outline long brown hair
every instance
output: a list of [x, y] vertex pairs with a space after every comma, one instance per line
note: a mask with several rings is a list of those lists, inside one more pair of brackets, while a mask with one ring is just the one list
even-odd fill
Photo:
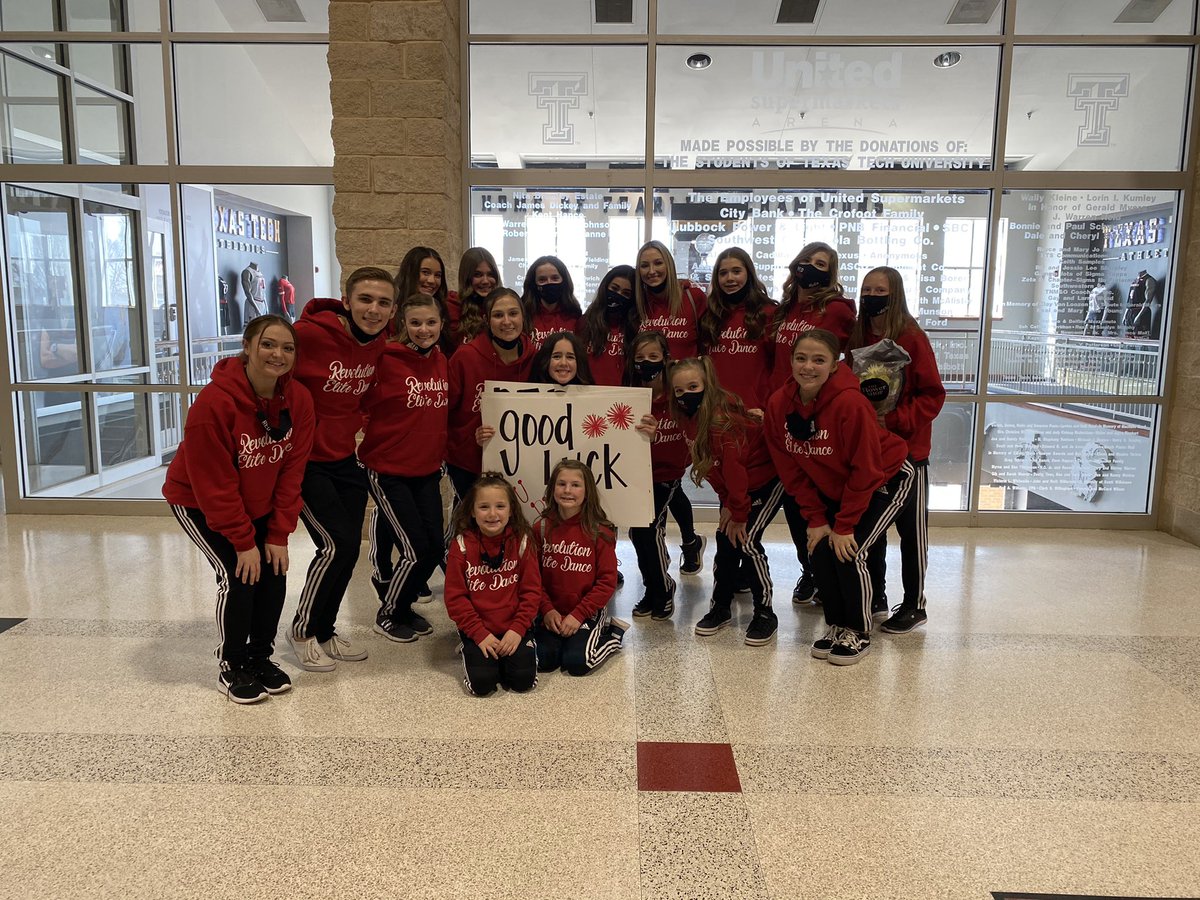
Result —
[[772, 338], [778, 334], [779, 327], [799, 300], [799, 270], [802, 265], [811, 261], [812, 256], [818, 252], [825, 252], [829, 257], [830, 284], [813, 292], [811, 299], [812, 305], [823, 315], [829, 302], [843, 295], [844, 289], [839, 280], [839, 258], [836, 250], [827, 243], [816, 241], [805, 245], [788, 265], [789, 275], [784, 284], [781, 298], [771, 325]]
[[747, 270], [747, 283], [750, 289], [742, 304], [745, 310], [746, 339], [757, 340], [762, 336], [766, 323], [767, 311], [772, 305], [765, 287], [759, 278], [754, 265], [748, 253], [740, 247], [730, 247], [721, 252], [714, 263], [712, 280], [705, 313], [700, 317], [699, 330], [702, 345], [709, 351], [719, 343], [725, 320], [734, 307], [719, 286], [718, 274], [722, 261], [729, 258], [738, 260]]
[[539, 520], [545, 522], [545, 527], [541, 532], [543, 539], [548, 539], [553, 529], [562, 523], [553, 495], [557, 479], [563, 470], [579, 471], [584, 482], [585, 496], [580, 515], [580, 523], [586, 533], [594, 540], [601, 536], [615, 544], [615, 526], [609, 519], [600, 501], [599, 491], [590, 468], [578, 459], [562, 459], [555, 466], [551, 473], [543, 498], [544, 508]]
[[532, 538], [532, 530], [523, 512], [513, 487], [499, 472], [487, 471], [480, 475], [457, 506], [452, 517], [453, 532], [456, 537], [473, 530], [476, 534], [481, 534], [473, 515], [473, 507], [479, 491], [486, 488], [499, 488], [505, 491], [510, 505], [510, 517], [505, 534], [513, 533], [519, 538]]
[[888, 283], [889, 291], [889, 302], [884, 312], [874, 317], [868, 316], [863, 308], [861, 292], [858, 315], [847, 342], [847, 350], [864, 346], [872, 332], [880, 338], [896, 339], [906, 330], [911, 327], [921, 328], [908, 309], [902, 275], [895, 269], [887, 266], [879, 266], [866, 273], [861, 281], [860, 286], [870, 275], [878, 273], [884, 275]]
[[458, 337], [464, 343], [469, 342], [483, 330], [486, 324], [486, 316], [484, 312], [484, 298], [474, 293], [471, 284], [471, 280], [480, 263], [486, 263], [492, 270], [496, 283], [495, 288], [503, 287], [501, 274], [493, 256], [487, 249], [480, 247], [470, 247], [461, 256], [458, 272], [458, 291], [461, 311], [458, 326]]
[[[632, 289], [636, 285], [638, 278], [633, 266], [619, 265], [612, 268], [601, 281], [594, 297], [580, 321], [579, 334], [587, 353], [592, 356], [599, 356], [606, 352], [610, 327], [606, 315], [607, 292], [613, 280], [619, 277], [628, 280]], [[629, 310], [621, 323], [626, 346], [637, 330], [636, 308], [631, 298]]]
[[639, 323], [647, 319], [647, 311], [646, 290], [640, 277], [640, 261], [643, 254], [652, 249], [660, 253], [664, 260], [667, 272], [666, 291], [669, 303], [668, 308], [671, 316], [677, 316], [682, 303], [682, 290], [678, 277], [675, 263], [672, 254], [662, 242], [655, 240], [650, 240], [639, 249], [636, 259], [638, 263], [638, 276], [634, 282], [634, 297]]
[[536, 275], [537, 269], [544, 265], [552, 265], [560, 275], [565, 290], [559, 306], [572, 316], [579, 317], [583, 314], [579, 302], [574, 293], [574, 282], [565, 264], [559, 258], [552, 256], [542, 256], [535, 260], [528, 268], [523, 284], [522, 302], [525, 308], [526, 330], [531, 331], [535, 316], [541, 311], [541, 302], [537, 292]]
[[673, 381], [677, 373], [690, 369], [698, 369], [703, 376], [705, 385], [703, 401], [696, 415], [697, 431], [692, 447], [692, 479], [699, 486], [714, 464], [714, 435], [734, 434], [738, 444], [743, 444], [746, 430], [755, 423], [748, 415], [740, 398], [722, 387], [709, 356], [688, 358], [669, 365], [666, 374], [671, 413], [681, 427], [687, 420], [674, 394]]
[[[427, 259], [433, 258], [440, 267], [442, 275], [439, 289], [432, 295], [434, 303], [438, 308], [443, 322], [443, 330], [438, 343], [444, 352], [452, 352], [453, 345], [445, 325], [449, 320], [447, 301], [448, 290], [446, 281], [447, 277], [446, 267], [439, 253], [431, 247], [417, 246], [410, 249], [403, 257], [394, 280], [397, 298], [403, 300], [407, 305], [407, 299], [419, 293], [419, 281], [421, 264]], [[403, 331], [399, 313], [389, 321], [388, 330], [390, 335], [400, 335]]]
[[562, 331], [553, 333], [546, 338], [536, 352], [531, 363], [530, 383], [557, 384], [548, 371], [556, 345], [564, 339], [570, 343], [576, 358], [576, 373], [574, 383], [587, 386], [594, 386], [595, 382], [583, 345], [579, 338], [574, 333]]

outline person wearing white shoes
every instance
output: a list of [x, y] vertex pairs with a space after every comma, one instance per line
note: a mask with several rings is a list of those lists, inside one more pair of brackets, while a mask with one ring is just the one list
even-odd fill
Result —
[[904, 440], [884, 429], [849, 366], [839, 364], [840, 340], [832, 332], [816, 328], [800, 335], [792, 345], [792, 381], [779, 388], [768, 401], [763, 428], [771, 458], [788, 493], [795, 499], [807, 523], [807, 546], [828, 629], [811, 647], [812, 656], [841, 666], [857, 663], [870, 649], [872, 585], [868, 562], [871, 547], [880, 540], [907, 501], [915, 475]]
[[216, 571], [219, 676], [218, 689], [231, 701], [249, 705], [291, 689], [291, 679], [270, 659], [285, 598], [289, 535], [295, 530], [301, 505], [301, 484], [314, 433], [313, 403], [307, 390], [290, 378], [298, 350], [294, 326], [281, 316], [265, 315], [254, 319], [246, 326], [241, 357], [221, 359], [214, 368], [211, 382], [201, 390], [189, 409], [183, 441], [168, 468], [163, 493], [179, 523]]

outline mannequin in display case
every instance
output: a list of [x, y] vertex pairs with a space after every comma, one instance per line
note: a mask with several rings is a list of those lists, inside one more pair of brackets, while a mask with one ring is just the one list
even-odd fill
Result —
[[265, 277], [260, 273], [257, 261], [251, 261], [241, 273], [241, 279], [243, 290], [245, 295], [243, 320], [247, 322], [267, 313], [266, 304], [266, 288]]

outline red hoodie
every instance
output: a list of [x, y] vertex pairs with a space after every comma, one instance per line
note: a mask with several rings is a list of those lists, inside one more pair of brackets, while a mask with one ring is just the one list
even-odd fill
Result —
[[747, 338], [744, 305], [731, 309], [721, 327], [718, 343], [706, 350], [715, 368], [722, 387], [740, 397], [747, 409], [762, 409], [769, 394], [768, 375], [768, 348], [772, 343], [769, 328], [774, 308], [773, 303], [764, 309], [763, 332], [758, 339]]
[[699, 321], [706, 308], [706, 298], [703, 292], [683, 279], [681, 283], [682, 297], [678, 313], [672, 317], [669, 311], [668, 291], [664, 290], [659, 295], [645, 288], [643, 294], [647, 309], [646, 316], [639, 326], [638, 332], [658, 331], [663, 333], [667, 340], [671, 360], [677, 361], [698, 355], [699, 335]]
[[506, 363], [501, 360], [488, 332], [484, 332], [462, 347], [451, 357], [449, 367], [449, 405], [448, 438], [446, 457], [447, 462], [474, 473], [482, 472], [482, 449], [476, 441], [475, 431], [481, 424], [480, 399], [484, 382], [488, 380], [528, 382], [534, 351], [528, 337], [522, 336], [521, 353], [513, 363]]
[[668, 483], [682, 478], [687, 466], [691, 464], [690, 441], [671, 413], [668, 394], [664, 393], [653, 400], [651, 413], [657, 421], [657, 429], [651, 445], [652, 479], [656, 483]]
[[[486, 538], [473, 529], [454, 538], [450, 544], [445, 577], [444, 598], [448, 614], [459, 630], [477, 644], [491, 634], [499, 638], [511, 630], [523, 636], [531, 626], [538, 611], [542, 596], [542, 587], [535, 542], [517, 537], [510, 529], [501, 536]], [[481, 550], [494, 557], [502, 546], [504, 550], [504, 559], [496, 570], [482, 561]]]
[[[751, 508], [749, 493], [769, 483], [775, 476], [774, 467], [764, 441], [762, 425], [750, 419], [744, 428], [735, 427], [723, 433], [710, 433], [713, 463], [706, 477], [718, 495], [722, 507], [729, 510], [733, 521], [739, 523], [747, 522]], [[684, 429], [690, 440], [694, 441], [696, 434], [696, 419], [685, 420]]]
[[388, 475], [409, 477], [426, 476], [439, 470], [445, 458], [448, 415], [448, 360], [436, 345], [425, 355], [401, 341], [388, 341], [380, 361], [375, 380], [364, 399], [364, 408], [368, 418], [364, 438], [358, 450], [359, 459], [372, 470]]
[[540, 301], [535, 301], [537, 305], [531, 324], [531, 340], [535, 348], [540, 347], [549, 335], [560, 332], [576, 333], [581, 320], [581, 316], [568, 312], [564, 309], [547, 310], [541, 306]]
[[610, 601], [617, 586], [617, 563], [615, 549], [615, 535], [611, 529], [602, 527], [597, 537], [591, 537], [582, 526], [579, 514], [556, 525], [544, 518], [535, 526], [540, 550], [542, 589], [540, 612], [544, 614], [553, 608], [564, 616], [571, 615], [582, 624]]
[[[276, 396], [268, 400], [256, 397], [240, 358], [225, 358], [214, 366], [211, 382], [202, 389], [188, 412], [183, 442], [169, 466], [162, 492], [170, 503], [201, 510], [209, 527], [227, 538], [238, 552], [255, 548], [254, 520], [270, 513], [266, 542], [284, 546], [295, 529], [302, 504], [300, 489], [313, 438], [314, 424], [313, 403], [308, 391], [292, 379], [291, 372], [279, 379]], [[287, 408], [293, 427], [281, 441], [272, 441], [257, 417], [260, 409], [274, 428], [279, 426], [280, 410]]]
[[[839, 509], [832, 529], [840, 534], [852, 534], [874, 493], [899, 471], [908, 454], [906, 443], [880, 426], [872, 404], [861, 394], [859, 380], [848, 365], [839, 364], [810, 405], [802, 404], [795, 381], [778, 389], [767, 402], [764, 426], [768, 447], [785, 489], [796, 499], [810, 528], [828, 524], [823, 496], [839, 503]], [[786, 428], [786, 417], [791, 411], [815, 422], [816, 434], [808, 441], [796, 441]]]
[[792, 306], [781, 323], [772, 346], [772, 359], [769, 387], [771, 392], [788, 383], [794, 383], [791, 371], [791, 352], [794, 341], [801, 333], [817, 328], [828, 330], [837, 336], [843, 351], [856, 319], [856, 309], [851, 301], [842, 297], [836, 297], [828, 302], [824, 313], [820, 313], [815, 306], [800, 307], [798, 302]]
[[[925, 332], [918, 326], [910, 325], [894, 340], [909, 353], [911, 360], [904, 368], [904, 378], [896, 408], [884, 416], [887, 429], [908, 442], [909, 454], [916, 463], [927, 460], [931, 451], [932, 424], [944, 405], [946, 394], [932, 347]], [[882, 338], [873, 334], [868, 336], [866, 346], [877, 342]]]
[[624, 323], [609, 327], [603, 352], [595, 355], [589, 353], [588, 362], [595, 384], [599, 386], [622, 386], [624, 382], [625, 368], [625, 328]]
[[332, 461], [344, 459], [354, 454], [357, 434], [363, 425], [362, 400], [374, 377], [376, 366], [384, 348], [385, 338], [381, 335], [363, 346], [348, 333], [338, 314], [348, 315], [339, 299], [311, 299], [294, 325], [299, 339], [294, 378], [312, 394], [317, 421], [311, 457], [312, 461]]

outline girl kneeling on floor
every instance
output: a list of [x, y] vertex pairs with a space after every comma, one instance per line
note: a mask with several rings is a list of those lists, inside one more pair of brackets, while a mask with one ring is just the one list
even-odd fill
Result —
[[839, 364], [839, 338], [825, 329], [812, 329], [794, 340], [792, 354], [792, 380], [778, 389], [767, 403], [764, 426], [772, 459], [790, 495], [795, 499], [807, 523], [808, 547], [828, 629], [812, 646], [812, 656], [841, 666], [855, 663], [870, 650], [872, 587], [867, 555], [906, 503], [915, 476], [904, 440], [882, 428], [871, 402], [861, 393], [859, 380], [847, 365]]
[[454, 537], [450, 543], [444, 591], [445, 606], [460, 635], [465, 686], [475, 696], [487, 696], [500, 686], [519, 692], [531, 690], [537, 683], [537, 653], [532, 628], [542, 597], [541, 577], [531, 528], [521, 513], [513, 487], [498, 473], [485, 471], [469, 489], [454, 513]]
[[541, 616], [536, 631], [538, 671], [547, 672], [561, 668], [578, 677], [588, 674], [621, 649], [621, 641], [630, 624], [612, 617], [608, 607], [617, 583], [616, 532], [601, 505], [598, 490], [591, 469], [578, 460], [563, 459], [555, 466], [545, 492], [545, 508], [534, 529], [540, 551], [542, 587]]
[[772, 588], [768, 560], [760, 538], [779, 508], [783, 492], [764, 442], [762, 424], [748, 415], [740, 399], [722, 388], [709, 357], [686, 359], [671, 366], [667, 373], [673, 397], [672, 411], [691, 443], [692, 477], [697, 485], [707, 478], [721, 500], [714, 564], [714, 584], [710, 611], [695, 625], [696, 634], [708, 637], [731, 623], [731, 603], [739, 585], [738, 573], [745, 560], [755, 611], [744, 640], [752, 647], [774, 641], [778, 620], [772, 608]]

